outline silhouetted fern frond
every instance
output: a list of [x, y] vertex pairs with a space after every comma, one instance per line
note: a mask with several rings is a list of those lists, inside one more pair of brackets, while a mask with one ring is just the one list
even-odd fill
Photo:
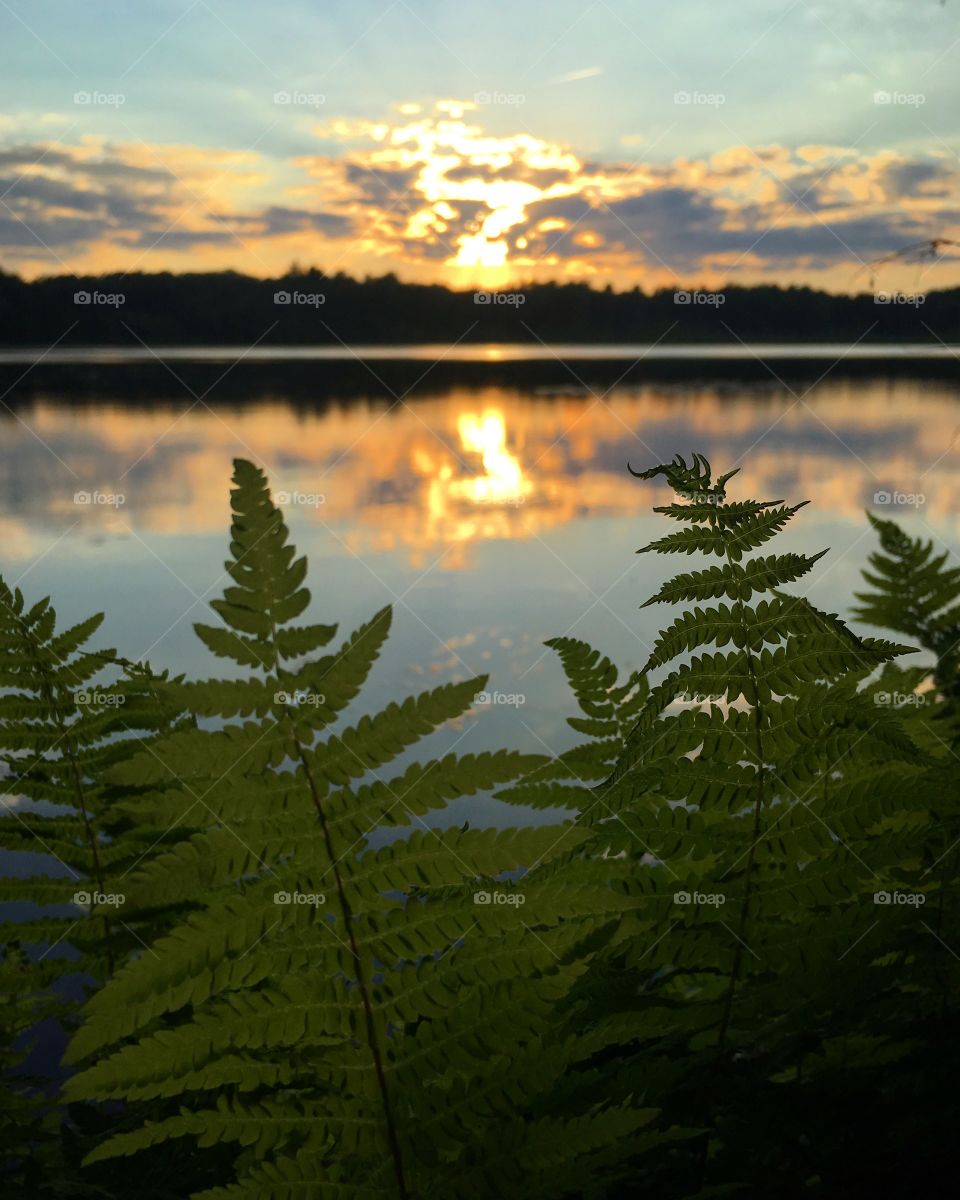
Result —
[[[109, 769], [146, 747], [159, 731], [171, 728], [180, 715], [158, 691], [170, 683], [166, 676], [156, 677], [147, 666], [120, 661], [113, 650], [92, 651], [83, 648], [102, 622], [102, 613], [58, 633], [54, 609], [46, 599], [28, 608], [21, 592], [0, 585], [0, 756], [7, 804], [0, 822], [0, 843], [6, 851], [24, 851], [48, 855], [52, 873], [2, 882], [2, 898], [61, 910], [56, 914], [3, 927], [4, 935], [54, 944], [69, 933], [70, 945], [80, 956], [54, 957], [36, 968], [38, 988], [64, 973], [87, 973], [97, 980], [105, 978], [114, 962], [149, 938], [149, 919], [127, 906], [123, 883], [129, 872], [150, 854], [158, 838], [155, 830], [136, 828], [119, 807], [119, 795], [106, 780]], [[124, 674], [110, 682], [98, 683], [104, 672], [120, 667]]]
[[880, 537], [880, 549], [869, 556], [871, 570], [862, 573], [873, 590], [855, 593], [859, 603], [853, 612], [862, 621], [909, 636], [935, 656], [933, 683], [949, 703], [954, 719], [960, 706], [960, 566], [949, 565], [949, 551], [935, 552], [932, 540], [910, 538], [895, 522], [878, 518], [868, 512], [868, 519]]
[[[842, 620], [781, 589], [808, 573], [820, 556], [754, 553], [783, 530], [802, 505], [726, 498], [732, 472], [714, 479], [708, 460], [696, 455], [633, 474], [648, 480], [664, 476], [679, 497], [656, 511], [682, 525], [680, 532], [655, 540], [645, 551], [717, 557], [723, 562], [673, 577], [648, 602], [688, 606], [658, 637], [641, 671], [618, 690], [616, 668], [588, 646], [563, 639], [554, 643], [585, 717], [568, 722], [588, 739], [508, 793], [514, 799], [576, 809], [592, 836], [580, 865], [557, 864], [557, 872], [597, 879], [598, 869], [640, 904], [624, 910], [591, 972], [569, 998], [569, 1018], [580, 1036], [604, 1028], [620, 1049], [603, 1053], [603, 1078], [615, 1097], [644, 1082], [654, 1095], [672, 1097], [666, 1111], [680, 1133], [717, 1121], [734, 1100], [721, 1081], [735, 1058], [741, 1088], [748, 1075], [760, 1096], [770, 1076], [818, 1046], [828, 1013], [845, 1011], [851, 1029], [858, 1026], [863, 995], [889, 987], [889, 976], [842, 958], [875, 920], [872, 892], [896, 879], [912, 852], [902, 838], [911, 785], [922, 778], [925, 758], [894, 710], [878, 705], [864, 682], [908, 649], [884, 640], [858, 637]], [[691, 1194], [704, 1186], [733, 1186], [738, 1178], [708, 1164], [706, 1139], [696, 1153], [657, 1159], [675, 1188], [678, 1169]], [[715, 1134], [712, 1154], [723, 1149]]]
[[[206, 1196], [477, 1196], [497, 1184], [546, 1197], [569, 1170], [584, 1178], [618, 1140], [649, 1121], [650, 1113], [629, 1103], [596, 1107], [518, 1129], [513, 1114], [524, 1103], [533, 1111], [578, 1052], [547, 1042], [551, 1009], [587, 969], [580, 950], [624, 902], [612, 892], [582, 908], [560, 888], [539, 886], [541, 865], [576, 848], [589, 834], [570, 825], [482, 831], [430, 828], [422, 818], [460, 796], [501, 785], [543, 765], [543, 758], [502, 751], [410, 764], [394, 775], [380, 773], [428, 733], [469, 709], [485, 678], [449, 684], [389, 706], [344, 728], [335, 723], [363, 686], [390, 627], [386, 608], [327, 656], [313, 656], [336, 635], [333, 626], [296, 624], [309, 604], [305, 560], [297, 557], [260, 469], [236, 462], [229, 588], [215, 606], [225, 624], [196, 630], [214, 652], [259, 669], [253, 679], [192, 682], [170, 689], [187, 709], [222, 724], [178, 732], [109, 775], [113, 784], [160, 789], [133, 802], [142, 818], [187, 821], [191, 837], [133, 875], [129, 889], [143, 905], [192, 905], [198, 910], [136, 961], [128, 962], [90, 1004], [69, 1056], [86, 1067], [67, 1086], [72, 1099], [176, 1101], [180, 1111], [104, 1142], [89, 1160], [128, 1154], [178, 1138], [237, 1146], [237, 1181]], [[372, 832], [396, 826], [406, 837], [378, 846]], [[511, 883], [503, 875], [533, 867], [538, 871]]]

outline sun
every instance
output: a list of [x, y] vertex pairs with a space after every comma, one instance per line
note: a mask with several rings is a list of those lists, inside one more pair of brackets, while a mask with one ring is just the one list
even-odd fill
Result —
[[457, 256], [451, 266], [491, 268], [504, 268], [507, 262], [509, 246], [503, 239], [492, 241], [482, 232], [472, 235], [465, 235], [460, 238]]
[[[423, 112], [418, 105], [402, 105], [403, 123], [377, 130], [377, 149], [369, 155], [369, 166], [376, 175], [403, 172], [410, 178], [409, 191], [421, 201], [393, 227], [408, 250], [423, 242], [443, 255], [443, 269], [457, 271], [461, 282], [490, 287], [508, 283], [519, 265], [513, 250], [523, 256], [528, 244], [523, 236], [531, 208], [547, 200], [569, 197], [583, 184], [580, 159], [563, 148], [525, 134], [491, 135], [465, 116], [476, 104], [443, 102], [434, 113]], [[389, 223], [389, 210], [380, 215]]]

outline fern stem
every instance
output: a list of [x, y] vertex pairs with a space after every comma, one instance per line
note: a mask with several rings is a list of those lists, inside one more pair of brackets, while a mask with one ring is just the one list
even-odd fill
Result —
[[[365, 1024], [383, 1109], [386, 1131], [398, 1193], [398, 1200], [411, 1200], [406, 1184], [401, 1150], [377, 1033], [369, 987], [364, 972], [363, 963], [355, 937], [353, 912], [347, 895], [320, 795], [306, 752], [289, 709], [284, 708], [292, 729], [292, 736], [316, 813], [335, 882], [341, 914], [357, 974], [357, 986], [364, 1012]], [[276, 624], [270, 619], [270, 638], [274, 653], [274, 677], [279, 685], [281, 652], [278, 644]]]
[[[97, 847], [96, 833], [89, 819], [81, 777], [75, 759], [71, 753], [70, 762], [78, 803], [81, 813], [85, 831], [91, 852], [94, 875], [100, 896], [105, 895], [105, 885]], [[114, 961], [112, 945], [113, 935], [109, 914], [105, 910], [101, 917], [104, 923], [105, 943], [108, 970], [112, 975], [114, 968]]]
[[[64, 741], [64, 757], [68, 761], [86, 838], [91, 854], [93, 873], [99, 895], [106, 895], [105, 882], [100, 861], [96, 836], [88, 810], [80, 771], [77, 762], [74, 741], [59, 709], [53, 686], [48, 677], [45, 683], [45, 687], [57, 727]], [[112, 925], [108, 912], [104, 911], [102, 916], [107, 963], [109, 974], [113, 974], [114, 966]]]
[[[745, 871], [746, 878], [739, 916], [737, 940], [718, 1038], [718, 1049], [724, 1048], [731, 1018], [735, 992], [743, 960], [744, 935], [746, 930], [753, 882], [753, 868], [756, 848], [760, 835], [764, 793], [762, 724], [763, 714], [754, 659], [749, 640], [749, 629], [744, 619], [742, 599], [736, 601], [736, 610], [744, 638], [745, 661], [751, 682], [752, 695], [747, 700], [751, 704], [754, 741], [754, 756], [757, 770], [753, 827]], [[727, 549], [727, 560], [730, 567], [734, 565]]]
[[334, 877], [343, 921], [356, 966], [358, 990], [362, 1002], [368, 1038], [381, 1097], [387, 1135], [398, 1192], [399, 1200], [410, 1200], [410, 1194], [406, 1185], [400, 1146], [378, 1039], [369, 989], [354, 931], [353, 914], [338, 865], [328, 825], [319, 794], [303, 745], [295, 732], [294, 739], [314, 805]]
[[[753, 753], [757, 770], [753, 826], [745, 871], [746, 879], [740, 908], [733, 961], [718, 1032], [717, 1048], [720, 1053], [724, 1049], [732, 1015], [735, 993], [742, 965], [744, 942], [752, 890], [755, 851], [760, 835], [761, 817], [764, 799], [762, 722], [763, 716], [754, 658], [751, 650], [749, 629], [745, 620], [742, 600], [738, 598], [734, 607], [743, 634], [745, 662], [750, 679], [752, 695], [747, 698], [752, 710], [754, 742]], [[702, 1138], [699, 1160], [699, 1191], [705, 1186], [710, 1135], [708, 1131]], [[737, 568], [726, 547], [726, 561], [732, 573]], [[718, 514], [712, 518], [712, 523], [720, 523]]]

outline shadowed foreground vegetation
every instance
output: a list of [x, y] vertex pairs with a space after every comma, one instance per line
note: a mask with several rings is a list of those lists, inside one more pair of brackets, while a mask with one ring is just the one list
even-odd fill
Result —
[[[904, 640], [864, 636], [788, 588], [813, 573], [820, 557], [769, 548], [803, 505], [731, 495], [731, 481], [697, 455], [639, 473], [670, 486], [674, 498], [656, 509], [671, 526], [645, 552], [682, 556], [681, 570], [649, 600], [670, 610], [646, 664], [624, 675], [597, 650], [568, 636], [552, 640], [571, 688], [577, 745], [557, 759], [505, 750], [415, 762], [409, 753], [425, 735], [468, 712], [485, 677], [435, 688], [348, 723], [391, 626], [387, 608], [344, 638], [333, 625], [304, 624], [307, 572], [259, 468], [236, 462], [227, 588], [213, 607], [221, 623], [194, 627], [207, 650], [225, 660], [224, 677], [190, 681], [88, 646], [103, 617], [60, 631], [50, 602], [0, 590], [0, 745], [12, 806], [0, 821], [4, 850], [42, 850], [60, 860], [62, 876], [2, 881], [2, 900], [28, 902], [30, 919], [3, 926], [2, 1032], [5, 1195], [224, 1200], [636, 1197], [939, 1195], [955, 1158], [960, 804], [956, 782], [960, 569], [889, 522], [870, 518], [879, 539], [853, 615]], [[492, 792], [519, 807], [516, 829], [433, 828], [430, 817], [459, 796]], [[24, 1073], [32, 1029], [52, 1018], [70, 1034], [63, 1078], [37, 1081]], [[568, 814], [562, 823], [529, 825], [530, 806]]]

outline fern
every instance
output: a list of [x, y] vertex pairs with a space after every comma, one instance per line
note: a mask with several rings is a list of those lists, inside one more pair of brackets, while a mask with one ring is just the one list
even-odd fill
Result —
[[[57, 1115], [46, 1102], [41, 1090], [42, 1080], [26, 1073], [26, 1060], [36, 1041], [34, 1030], [40, 1020], [60, 1016], [61, 1006], [53, 995], [36, 995], [33, 979], [33, 964], [18, 942], [10, 938], [6, 944], [0, 970], [0, 1000], [3, 1015], [0, 1024], [0, 1066], [4, 1083], [0, 1098], [0, 1176], [7, 1195], [51, 1195], [60, 1192], [64, 1174]], [[55, 1180], [59, 1186], [46, 1186]]]
[[[933, 664], [904, 670], [889, 666], [872, 687], [873, 701], [886, 711], [894, 710], [917, 744], [924, 747], [930, 762], [912, 785], [910, 811], [895, 828], [898, 854], [896, 881], [903, 890], [923, 899], [921, 930], [931, 939], [928, 953], [917, 952], [916, 922], [902, 924], [888, 943], [889, 984], [882, 1013], [887, 1027], [896, 1030], [899, 1044], [915, 1046], [931, 1039], [931, 1029], [951, 1027], [958, 976], [952, 952], [944, 952], [960, 918], [960, 815], [956, 802], [957, 747], [960, 737], [960, 571], [946, 551], [935, 554], [931, 540], [912, 539], [893, 522], [868, 515], [880, 541], [880, 549], [870, 555], [870, 570], [862, 572], [872, 590], [857, 593], [857, 616], [874, 625], [899, 631], [914, 639], [933, 656]], [[935, 1055], [928, 1074], [942, 1069]]]
[[[956, 961], [960, 824], [955, 801], [958, 568], [884, 521], [857, 615], [919, 643], [934, 665], [900, 666], [906, 646], [864, 636], [787, 589], [822, 557], [770, 550], [803, 505], [727, 497], [729, 481], [698, 454], [633, 475], [666, 480], [676, 498], [654, 510], [679, 527], [640, 552], [706, 557], [662, 586], [647, 603], [681, 604], [639, 669], [622, 675], [607, 656], [570, 636], [551, 640], [579, 708], [568, 722], [581, 741], [556, 759], [505, 751], [412, 760], [419, 742], [468, 710], [486, 678], [448, 684], [361, 716], [365, 686], [390, 629], [386, 608], [335, 647], [336, 626], [307, 623], [306, 567], [257, 467], [235, 463], [228, 588], [212, 606], [221, 623], [195, 627], [206, 648], [248, 676], [186, 682], [87, 647], [100, 617], [60, 633], [47, 600], [29, 609], [19, 592], [0, 591], [0, 749], [14, 805], [0, 823], [5, 849], [49, 847], [72, 877], [3, 882], [2, 896], [38, 906], [29, 937], [72, 947], [72, 959], [24, 954], [11, 923], [0, 973], [4, 1003], [0, 1058], [7, 1072], [20, 1073], [30, 1028], [45, 1015], [76, 1021], [51, 986], [82, 969], [94, 990], [69, 1048], [68, 1121], [38, 1098], [24, 1075], [5, 1099], [6, 1184], [18, 1192], [222, 1200], [507, 1195], [615, 1200], [644, 1188], [668, 1197], [762, 1194], [875, 1194], [895, 1178], [889, 1158], [869, 1168], [878, 1125], [898, 1130], [904, 1098], [925, 1106], [924, 1156], [942, 1160], [955, 1118]], [[434, 827], [430, 819], [455, 798], [493, 790], [560, 823], [500, 831]], [[65, 909], [78, 889], [125, 896], [123, 908]], [[876, 905], [874, 892], [908, 894], [912, 905]], [[77, 1146], [87, 1150], [85, 1181], [73, 1172]], [[114, 698], [84, 705], [79, 690]]]
[[[879, 519], [868, 512], [868, 519], [880, 537], [880, 549], [870, 555], [871, 570], [862, 573], [873, 590], [855, 594], [860, 604], [854, 610], [859, 620], [909, 636], [934, 655], [935, 663], [932, 673], [933, 694], [925, 697], [923, 716], [945, 718], [955, 737], [960, 706], [960, 567], [948, 564], [949, 552], [935, 553], [932, 541], [911, 538], [892, 521]], [[892, 695], [909, 699], [921, 680], [891, 673], [886, 682]]]
[[[383, 769], [436, 728], [467, 711], [485, 678], [439, 687], [343, 727], [340, 716], [359, 693], [390, 629], [390, 610], [379, 612], [332, 653], [316, 656], [336, 636], [334, 626], [296, 623], [309, 604], [305, 560], [298, 557], [260, 469], [236, 462], [229, 586], [214, 606], [224, 625], [196, 627], [212, 652], [258, 670], [252, 679], [170, 684], [170, 701], [198, 715], [199, 727], [179, 731], [107, 773], [112, 785], [141, 790], [128, 811], [151, 823], [180, 822], [191, 836], [133, 874], [128, 889], [144, 908], [192, 907], [192, 914], [145, 955], [126, 963], [91, 1001], [68, 1058], [84, 1067], [67, 1088], [69, 1098], [167, 1103], [168, 1116], [108, 1140], [89, 1157], [93, 1162], [190, 1137], [202, 1148], [226, 1143], [236, 1148], [235, 1181], [202, 1194], [209, 1200], [251, 1196], [472, 1196], [490, 1190], [493, 1174], [541, 1196], [562, 1185], [563, 1161], [585, 1179], [619, 1138], [649, 1122], [650, 1114], [628, 1102], [550, 1119], [544, 1096], [584, 1049], [547, 1045], [548, 1015], [586, 969], [587, 942], [599, 935], [625, 901], [609, 890], [582, 907], [557, 888], [536, 887], [541, 865], [572, 851], [588, 834], [570, 825], [496, 831], [434, 830], [422, 818], [457, 797], [501, 785], [543, 765], [543, 758], [507, 752], [447, 757], [382, 775]], [[519, 1142], [512, 1114], [525, 1105], [535, 1117]], [[369, 835], [390, 825], [407, 836], [376, 847]], [[545, 1154], [546, 1140], [570, 1137], [566, 1158]], [[504, 904], [476, 904], [477, 889], [503, 893]], [[537, 873], [512, 884], [503, 876], [537, 865]]]
[[[157, 915], [126, 904], [125, 881], [130, 871], [177, 837], [176, 832], [137, 826], [120, 810], [118, 793], [105, 780], [107, 770], [175, 724], [178, 718], [156, 691], [167, 682], [147, 666], [118, 659], [113, 650], [89, 650], [85, 646], [103, 620], [100, 614], [60, 632], [48, 599], [28, 607], [22, 593], [0, 584], [0, 757], [5, 805], [0, 821], [0, 846], [10, 854], [25, 852], [47, 856], [47, 872], [0, 881], [0, 899], [33, 910], [2, 923], [3, 971], [13, 989], [4, 1002], [2, 1036], [12, 1049], [28, 1041], [35, 1026], [45, 1018], [69, 1029], [77, 1020], [77, 987], [96, 988], [107, 978], [117, 962], [148, 944], [163, 926]], [[19, 1130], [21, 1144], [7, 1148], [25, 1190], [39, 1194], [77, 1194], [90, 1185], [79, 1181], [75, 1122], [87, 1123], [90, 1114], [76, 1113], [67, 1125], [62, 1110], [46, 1101], [40, 1080], [25, 1077], [11, 1065], [11, 1134]], [[110, 671], [114, 682], [99, 682]]]
[[[616, 1031], [620, 1049], [603, 1055], [604, 1079], [621, 1095], [642, 1084], [687, 1139], [702, 1127], [695, 1154], [668, 1153], [648, 1178], [668, 1189], [733, 1186], [746, 1159], [733, 1153], [739, 1102], [731, 1070], [756, 1099], [770, 1091], [770, 1078], [806, 1059], [809, 1072], [834, 1016], [847, 1006], [847, 1026], [857, 1027], [855, 1003], [890, 986], [886, 972], [872, 973], [862, 955], [841, 959], [874, 919], [871, 893], [878, 888], [877, 865], [894, 873], [904, 863], [903, 845], [892, 832], [902, 815], [909, 782], [921, 777], [924, 756], [894, 712], [877, 707], [863, 682], [907, 648], [854, 634], [842, 621], [781, 588], [808, 573], [820, 556], [755, 555], [803, 506], [726, 499], [732, 472], [714, 481], [708, 462], [696, 454], [690, 467], [681, 459], [637, 474], [643, 479], [664, 476], [680, 499], [656, 510], [684, 527], [644, 548], [659, 553], [705, 553], [723, 563], [673, 577], [649, 602], [682, 602], [689, 606], [658, 638], [643, 669], [619, 686], [613, 665], [582, 642], [554, 642], [583, 713], [569, 724], [590, 738], [508, 794], [529, 803], [579, 809], [579, 823], [592, 831], [579, 872], [594, 880], [601, 870], [642, 905], [626, 909], [591, 974], [571, 997], [569, 1017], [578, 1031]], [[873, 848], [869, 866], [848, 845]], [[837, 981], [850, 986], [848, 1001], [837, 1001]], [[667, 671], [652, 687], [646, 673]]]
[[[57, 943], [69, 935], [72, 957], [51, 959], [38, 975], [46, 984], [65, 973], [87, 973], [99, 980], [109, 973], [113, 963], [149, 938], [149, 921], [124, 905], [124, 878], [152, 851], [157, 831], [136, 827], [119, 809], [117, 792], [105, 781], [108, 770], [135, 751], [140, 753], [160, 731], [172, 727], [179, 715], [160, 699], [157, 688], [166, 685], [166, 677], [155, 677], [148, 666], [118, 660], [113, 650], [93, 651], [83, 648], [103, 620], [102, 613], [58, 633], [55, 611], [45, 599], [28, 609], [22, 594], [0, 583], [0, 756], [8, 805], [0, 821], [0, 843], [6, 851], [25, 851], [50, 855], [55, 874], [3, 881], [1, 896], [6, 900], [59, 908], [57, 915], [45, 915], [26, 926], [37, 942]], [[26, 929], [21, 921], [4, 925], [4, 935], [19, 939]], [[120, 667], [123, 674], [112, 683], [96, 682], [110, 667]]]

